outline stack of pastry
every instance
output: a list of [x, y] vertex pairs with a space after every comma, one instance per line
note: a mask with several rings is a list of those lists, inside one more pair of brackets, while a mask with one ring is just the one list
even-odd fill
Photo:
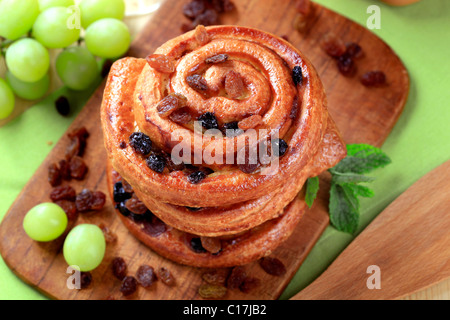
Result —
[[[323, 86], [314, 68], [301, 52], [286, 41], [274, 35], [251, 28], [232, 26], [199, 27], [194, 30], [168, 41], [145, 59], [125, 58], [115, 62], [110, 72], [104, 94], [101, 116], [108, 161], [108, 182], [120, 217], [131, 233], [159, 254], [178, 263], [200, 267], [225, 267], [245, 264], [269, 254], [291, 235], [306, 209], [302, 189], [307, 178], [316, 176], [337, 163], [346, 155], [345, 146], [333, 121], [328, 114]], [[255, 159], [251, 150], [257, 150]]]

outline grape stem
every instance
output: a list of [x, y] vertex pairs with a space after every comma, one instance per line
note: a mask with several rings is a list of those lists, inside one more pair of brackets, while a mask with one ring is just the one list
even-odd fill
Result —
[[0, 49], [4, 49], [5, 48], [14, 42], [14, 40], [7, 40], [2, 38], [2, 42], [0, 44]]

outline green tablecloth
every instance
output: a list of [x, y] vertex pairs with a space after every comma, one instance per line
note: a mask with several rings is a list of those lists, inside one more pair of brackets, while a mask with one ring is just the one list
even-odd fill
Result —
[[[364, 228], [377, 214], [413, 183], [427, 172], [450, 158], [450, 42], [450, 2], [446, 0], [427, 0], [407, 7], [395, 8], [370, 0], [316, 0], [320, 3], [366, 26], [368, 5], [378, 4], [381, 9], [381, 29], [374, 31], [396, 51], [410, 72], [411, 80], [410, 96], [402, 116], [382, 148], [392, 158], [393, 163], [387, 167], [374, 173], [377, 179], [372, 185], [375, 192], [375, 198], [361, 200], [362, 213], [360, 231]], [[77, 108], [72, 116], [63, 119], [55, 110], [52, 103], [57, 94], [53, 95], [33, 107], [18, 118], [0, 129], [0, 219], [2, 218], [20, 191], [52, 148], [48, 141], [57, 142], [90, 95], [68, 92]], [[309, 283], [323, 271], [354, 237], [341, 233], [329, 227], [322, 236], [284, 293], [281, 298], [287, 299]], [[19, 280], [0, 259], [0, 299], [46, 299], [42, 295]]]

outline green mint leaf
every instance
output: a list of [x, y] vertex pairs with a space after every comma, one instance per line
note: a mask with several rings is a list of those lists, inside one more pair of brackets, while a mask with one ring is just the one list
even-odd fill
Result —
[[319, 179], [316, 175], [316, 177], [309, 178], [307, 179], [305, 201], [309, 208], [311, 208], [316, 197], [319, 189]]
[[391, 163], [391, 159], [380, 149], [370, 145], [366, 144], [348, 144], [347, 147], [347, 157], [342, 160], [334, 167], [330, 169], [330, 172], [336, 172], [345, 173], [350, 172], [357, 173], [361, 174], [370, 172], [377, 168], [383, 167], [388, 164]]
[[343, 173], [339, 172], [331, 171], [332, 175], [332, 181], [338, 184], [351, 183], [370, 182], [374, 180], [375, 180], [375, 178], [366, 176], [356, 173], [349, 172], [347, 173]]
[[346, 187], [353, 189], [353, 192], [358, 196], [367, 197], [365, 198], [370, 198], [374, 196], [374, 192], [372, 190], [365, 186], [354, 184], [349, 184], [351, 183], [345, 185], [348, 186]]
[[329, 211], [331, 224], [338, 230], [352, 234], [356, 231], [359, 221], [359, 202], [357, 196], [351, 187], [347, 185], [343, 185], [332, 183], [331, 185], [330, 192]]

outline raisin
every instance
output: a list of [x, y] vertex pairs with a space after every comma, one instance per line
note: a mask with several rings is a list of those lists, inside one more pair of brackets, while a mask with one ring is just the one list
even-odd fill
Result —
[[206, 8], [203, 0], [196, 0], [188, 3], [183, 6], [183, 14], [188, 18], [192, 20], [205, 11]]
[[285, 274], [286, 273], [286, 269], [284, 265], [279, 259], [275, 258], [267, 257], [265, 257], [261, 259], [260, 258], [259, 263], [260, 265], [265, 272], [271, 275], [277, 276], [281, 276]]
[[241, 171], [248, 174], [255, 172], [259, 167], [261, 165], [258, 163], [252, 164], [254, 163], [246, 163], [242, 164], [239, 164], [238, 166]]
[[186, 206], [185, 208], [190, 211], [194, 212], [199, 211], [203, 209], [203, 207], [192, 207]]
[[171, 273], [167, 268], [161, 267], [158, 271], [158, 278], [165, 284], [169, 286], [173, 286], [175, 283], [175, 279]]
[[198, 25], [195, 29], [194, 36], [196, 40], [200, 45], [204, 45], [208, 43], [210, 40], [210, 38], [207, 32], [205, 27], [202, 25]]
[[96, 192], [92, 192], [91, 207], [90, 209], [96, 211], [103, 209], [104, 206], [106, 201], [106, 196], [103, 192], [99, 191], [94, 191]]
[[59, 161], [59, 169], [63, 180], [70, 181], [71, 179], [70, 166], [68, 161], [64, 159]]
[[160, 72], [165, 73], [171, 73], [175, 71], [175, 63], [174, 59], [165, 55], [159, 54], [153, 54], [146, 57], [146, 59], [147, 63], [154, 69]]
[[250, 146], [246, 146], [245, 149], [241, 149], [238, 153], [237, 164], [238, 164], [238, 168], [243, 172], [249, 174], [255, 172], [260, 166], [261, 165], [258, 159], [257, 152], [258, 151], [254, 149], [253, 148], [251, 153], [249, 150]]
[[55, 187], [61, 184], [62, 180], [61, 172], [60, 171], [56, 163], [52, 163], [48, 168], [48, 181], [52, 187]]
[[235, 9], [235, 4], [230, 0], [222, 0], [223, 11], [225, 12], [229, 12]]
[[207, 299], [219, 299], [223, 298], [226, 294], [227, 292], [227, 288], [223, 286], [210, 284], [204, 284], [199, 287], [198, 292], [198, 293], [202, 298]]
[[149, 235], [153, 237], [157, 237], [162, 234], [167, 230], [167, 227], [165, 223], [158, 218], [152, 214], [147, 213], [143, 215], [138, 215], [140, 216], [144, 216], [145, 220], [143, 222], [143, 228], [142, 230]]
[[201, 239], [195, 237], [190, 240], [190, 246], [193, 251], [197, 253], [205, 253], [206, 251], [206, 250], [202, 245]]
[[70, 113], [71, 109], [70, 104], [68, 100], [65, 96], [60, 96], [55, 102], [55, 106], [58, 113], [63, 116], [68, 116]]
[[201, 124], [203, 128], [208, 129], [218, 129], [219, 127], [219, 125], [214, 113], [210, 112], [206, 112], [199, 117], [198, 120]]
[[341, 56], [340, 56], [337, 61], [337, 65], [339, 72], [343, 75], [347, 77], [352, 77], [356, 72], [356, 65], [353, 60], [349, 55], [345, 54]]
[[240, 129], [245, 130], [252, 129], [258, 126], [263, 124], [263, 120], [261, 116], [259, 115], [253, 115], [251, 116], [246, 118], [240, 121], [239, 121], [238, 125]]
[[54, 202], [63, 209], [67, 216], [68, 220], [73, 221], [74, 221], [77, 219], [78, 215], [78, 213], [75, 202], [67, 200], [59, 200]]
[[125, 261], [122, 257], [115, 257], [112, 262], [112, 270], [113, 274], [117, 279], [122, 280], [126, 277], [127, 273], [127, 265]]
[[133, 193], [133, 189], [131, 185], [125, 180], [122, 180], [122, 184], [123, 190], [127, 193], [131, 193], [129, 194]]
[[225, 285], [227, 281], [227, 279], [230, 273], [230, 269], [214, 269], [216, 270], [211, 270], [206, 272], [202, 274], [202, 279], [206, 282], [210, 284], [219, 285]]
[[294, 29], [301, 33], [306, 33], [306, 32], [308, 29], [308, 16], [305, 15], [300, 13], [297, 13], [295, 16], [292, 24]]
[[113, 198], [115, 202], [122, 202], [132, 197], [131, 193], [126, 191], [124, 187], [124, 185], [121, 181], [114, 183], [113, 192]]
[[126, 208], [126, 201], [122, 201], [124, 202], [117, 203], [115, 207], [123, 216], [128, 217], [133, 214]]
[[232, 289], [238, 289], [243, 283], [247, 277], [246, 271], [245, 271], [244, 267], [240, 266], [238, 266], [233, 268], [227, 280], [227, 288]]
[[195, 184], [199, 183], [200, 182], [205, 179], [207, 175], [202, 171], [197, 171], [190, 174], [189, 173], [188, 179], [190, 183]]
[[150, 138], [145, 134], [141, 132], [135, 132], [130, 135], [129, 139], [129, 143], [132, 148], [138, 153], [144, 155], [146, 155], [150, 153], [152, 146], [152, 142]]
[[98, 226], [102, 231], [104, 235], [106, 243], [113, 243], [117, 241], [117, 235], [108, 228], [104, 223], [100, 223]]
[[209, 252], [213, 254], [216, 254], [220, 252], [222, 248], [221, 242], [219, 238], [209, 237], [201, 237], [201, 244], [204, 249]]
[[347, 49], [343, 41], [339, 38], [333, 34], [326, 34], [321, 40], [320, 44], [322, 49], [330, 56], [334, 58], [337, 58], [341, 56], [345, 53]]
[[79, 212], [86, 212], [90, 210], [91, 210], [93, 198], [93, 195], [91, 191], [87, 189], [83, 189], [76, 197], [75, 201], [76, 207]]
[[50, 194], [50, 199], [54, 202], [61, 200], [64, 200], [75, 201], [76, 195], [76, 191], [70, 186], [58, 186], [53, 189]]
[[92, 281], [92, 276], [90, 272], [81, 272], [80, 275], [80, 288], [83, 289], [88, 288]]
[[369, 71], [362, 76], [360, 80], [363, 85], [367, 87], [378, 87], [382, 86], [386, 84], [386, 77], [383, 71]]
[[80, 127], [68, 133], [68, 137], [71, 139], [78, 137], [82, 143], [85, 143], [90, 134], [89, 134], [88, 130], [84, 127]]
[[230, 129], [234, 130], [238, 129], [238, 122], [236, 121], [232, 122], [226, 123], [223, 125], [223, 129], [225, 130]]
[[198, 169], [207, 175], [214, 173], [214, 170], [211, 169], [206, 167], [200, 167], [202, 168]]
[[127, 276], [123, 278], [120, 288], [120, 290], [124, 296], [128, 296], [131, 295], [136, 292], [138, 283], [137, 284], [137, 280], [133, 277], [131, 276]]
[[77, 180], [83, 180], [88, 170], [88, 168], [82, 158], [78, 156], [73, 156], [70, 160], [69, 164], [70, 168], [71, 177]]
[[233, 122], [225, 123], [222, 128], [222, 130], [223, 134], [227, 137], [234, 137], [239, 135], [243, 133], [243, 130], [239, 129], [238, 122], [237, 121]]
[[181, 124], [185, 124], [189, 123], [192, 119], [192, 117], [187, 108], [184, 108], [176, 110], [170, 114], [169, 119], [177, 123]]
[[211, 4], [213, 9], [218, 13], [228, 12], [233, 10], [235, 7], [234, 3], [230, 0], [209, 0], [209, 1]]
[[362, 50], [361, 46], [356, 43], [352, 42], [353, 43], [348, 43], [346, 46], [346, 53], [351, 57], [355, 59], [357, 59], [361, 58], [364, 54], [363, 50]]
[[153, 284], [157, 279], [154, 269], [151, 266], [147, 265], [143, 265], [138, 268], [136, 275], [136, 278], [138, 282], [142, 287], [147, 288], [151, 287]]
[[168, 168], [169, 172], [177, 171], [181, 171], [185, 169], [185, 165], [179, 158], [177, 162], [181, 162], [177, 164], [172, 160], [172, 157], [176, 158], [176, 155], [170, 155], [164, 152], [162, 152], [163, 157], [164, 156], [166, 163], [166, 167]]
[[70, 144], [66, 147], [65, 154], [65, 159], [69, 161], [73, 157], [81, 154], [82, 152], [82, 144], [79, 138], [77, 137], [73, 137], [71, 140]]
[[288, 148], [288, 144], [282, 139], [274, 139], [271, 143], [272, 149], [274, 156], [279, 157], [283, 156], [286, 152]]
[[207, 26], [214, 25], [218, 24], [218, 14], [215, 10], [211, 9], [207, 9], [202, 13], [198, 15], [192, 23], [194, 27], [201, 25]]
[[146, 162], [149, 168], [158, 173], [162, 173], [163, 172], [166, 165], [165, 159], [162, 155], [152, 151], [146, 160]]
[[295, 85], [302, 85], [303, 81], [303, 77], [302, 70], [300, 66], [295, 66], [293, 69], [292, 74], [292, 78]]
[[296, 5], [296, 10], [297, 12], [305, 15], [309, 15], [310, 14], [311, 6], [310, 0], [297, 0]]
[[168, 95], [159, 102], [156, 107], [158, 113], [160, 117], [166, 118], [176, 110], [186, 106], [187, 102], [187, 98], [180, 94], [173, 93]]
[[142, 214], [146, 213], [148, 209], [147, 208], [144, 203], [137, 198], [135, 194], [134, 193], [131, 199], [127, 200], [125, 204], [127, 209], [133, 213], [138, 214]]
[[186, 79], [187, 82], [190, 87], [196, 90], [200, 91], [204, 91], [208, 89], [208, 86], [206, 81], [201, 75], [197, 74], [192, 74], [194, 75], [187, 76]]
[[121, 149], [125, 149], [127, 147], [127, 143], [124, 141], [123, 141], [119, 144], [119, 148]]
[[239, 288], [242, 292], [247, 293], [249, 293], [259, 286], [261, 282], [260, 279], [253, 277], [246, 277], [243, 282], [240, 286]]
[[[68, 136], [71, 140], [71, 144], [73, 144], [73, 146], [69, 146], [67, 150], [66, 151], [66, 159], [70, 159], [71, 157], [76, 155], [82, 157], [84, 154], [87, 142], [87, 138], [89, 137], [89, 133], [85, 127], [80, 127], [68, 133]], [[71, 148], [75, 150], [72, 150], [71, 156], [67, 156]]]
[[237, 99], [243, 95], [245, 88], [245, 87], [244, 83], [240, 74], [232, 70], [226, 74], [225, 79], [225, 91], [229, 98], [233, 99]]
[[205, 63], [210, 64], [215, 64], [224, 62], [228, 60], [229, 56], [226, 54], [220, 54], [213, 56], [206, 59], [205, 58]]

